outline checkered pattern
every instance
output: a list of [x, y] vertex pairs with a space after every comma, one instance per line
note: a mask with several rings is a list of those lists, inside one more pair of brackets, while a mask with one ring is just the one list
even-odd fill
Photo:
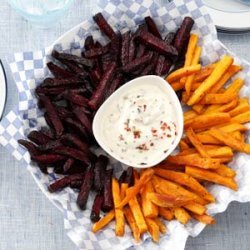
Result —
[[[31, 130], [38, 129], [46, 125], [45, 121], [37, 107], [37, 103], [34, 93], [35, 88], [49, 73], [46, 67], [46, 62], [50, 60], [50, 55], [53, 47], [60, 51], [64, 51], [79, 55], [81, 51], [86, 37], [91, 34], [98, 40], [105, 43], [97, 27], [91, 19], [78, 26], [57, 44], [36, 52], [27, 52], [17, 53], [12, 56], [8, 57], [9, 64], [19, 91], [19, 106], [5, 117], [0, 124], [0, 142], [18, 160], [28, 169], [41, 189], [56, 206], [63, 212], [65, 229], [72, 240], [80, 249], [129, 249], [183, 249], [188, 235], [197, 236], [205, 226], [200, 223], [191, 220], [185, 227], [176, 221], [167, 223], [168, 233], [161, 240], [157, 247], [146, 234], [140, 246], [135, 244], [127, 227], [125, 237], [117, 238], [114, 232], [114, 223], [96, 235], [91, 232], [91, 225], [89, 217], [93, 195], [92, 193], [85, 212], [80, 211], [76, 205], [77, 194], [72, 190], [68, 188], [56, 194], [51, 194], [46, 190], [49, 183], [59, 177], [51, 172], [47, 175], [42, 174], [38, 168], [30, 161], [29, 155], [22, 147], [18, 146], [17, 140], [25, 137]], [[227, 53], [231, 54], [217, 39], [215, 28], [204, 6], [200, 0], [177, 0], [161, 8], [152, 0], [114, 0], [110, 1], [100, 0], [99, 6], [94, 13], [100, 10], [115, 29], [123, 32], [140, 24], [145, 16], [149, 15], [153, 17], [163, 35], [170, 31], [175, 31], [180, 24], [184, 16], [192, 16], [195, 20], [194, 32], [201, 36], [200, 44], [203, 48], [202, 59], [203, 64], [214, 62], [222, 55]], [[250, 201], [250, 169], [247, 163], [250, 157], [242, 154], [238, 154], [231, 166], [237, 171], [237, 179], [239, 186], [239, 192], [234, 192], [224, 187], [214, 185], [209, 188], [216, 198], [217, 202], [208, 206], [208, 213], [213, 214], [224, 211], [230, 202], [234, 200], [243, 202]], [[242, 65], [245, 70], [237, 75], [245, 79], [246, 83], [241, 92], [242, 96], [250, 96], [250, 67], [249, 63], [236, 57], [233, 53], [236, 63]], [[111, 160], [111, 164], [115, 169], [116, 174], [120, 173], [123, 168], [121, 164]]]

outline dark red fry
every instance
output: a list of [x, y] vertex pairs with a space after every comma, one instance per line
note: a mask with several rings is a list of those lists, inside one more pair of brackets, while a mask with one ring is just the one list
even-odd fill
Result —
[[110, 44], [108, 44], [105, 46], [98, 47], [92, 48], [90, 49], [85, 51], [85, 56], [88, 58], [95, 58], [100, 56], [109, 52], [110, 48]]
[[128, 63], [129, 62], [130, 62], [135, 58], [136, 46], [134, 39], [135, 37], [133, 34], [130, 40], [129, 47]]
[[103, 203], [102, 210], [106, 212], [111, 210], [114, 206], [113, 204], [112, 187], [112, 178], [113, 170], [111, 169], [107, 170], [106, 171], [104, 181], [104, 199]]
[[[155, 70], [155, 74], [158, 75], [166, 75], [169, 71], [172, 65], [172, 61], [171, 59], [166, 57], [162, 55], [160, 55], [157, 62]], [[167, 34], [164, 40], [166, 43], [167, 44], [172, 44], [175, 34], [171, 32]]]
[[74, 77], [60, 79], [56, 78], [46, 78], [42, 84], [41, 83], [41, 87], [50, 87], [65, 86], [69, 85], [73, 87], [74, 85], [83, 83], [83, 80], [75, 76], [72, 76]]
[[102, 194], [97, 194], [94, 200], [92, 207], [90, 218], [92, 222], [96, 222], [100, 220], [100, 213], [103, 203], [103, 201], [104, 199]]
[[88, 106], [88, 99], [81, 95], [77, 94], [75, 94], [69, 91], [65, 91], [63, 95], [64, 98], [69, 101], [80, 106]]
[[82, 107], [75, 107], [73, 110], [73, 112], [77, 118], [81, 123], [87, 130], [90, 135], [92, 135], [93, 134], [92, 129], [92, 123], [88, 117], [84, 112], [85, 111], [80, 108]]
[[73, 158], [70, 158], [64, 163], [63, 168], [64, 173], [68, 172], [73, 165], [75, 161]]
[[113, 80], [110, 87], [106, 90], [105, 99], [106, 99], [114, 92], [119, 88], [123, 81], [123, 77], [121, 73], [120, 75], [119, 73], [117, 74], [116, 75]]
[[173, 44], [174, 46], [180, 54], [181, 54], [189, 38], [191, 29], [192, 29], [194, 22], [194, 20], [190, 17], [185, 17], [182, 23], [175, 36], [174, 42]]
[[135, 71], [140, 68], [142, 67], [140, 66], [146, 66], [150, 61], [152, 57], [153, 53], [151, 52], [139, 58], [137, 58], [130, 62], [126, 65], [120, 68], [121, 71], [127, 73], [131, 73]]
[[152, 33], [155, 36], [161, 39], [162, 39], [162, 38], [156, 25], [153, 19], [149, 16], [147, 16], [146, 18], [145, 16], [145, 21], [147, 25], [148, 29], [148, 31]]
[[140, 76], [142, 76], [152, 74], [154, 73], [154, 70], [156, 66], [159, 56], [159, 54], [155, 52], [152, 57], [151, 61], [150, 61], [149, 65], [148, 65], [140, 72]]
[[103, 15], [101, 13], [97, 13], [97, 14], [93, 16], [93, 18], [96, 23], [99, 27], [101, 31], [102, 32], [108, 37], [111, 39], [115, 36], [116, 36], [116, 34], [112, 28], [107, 22]]
[[71, 181], [70, 183], [70, 187], [76, 189], [80, 189], [80, 188], [82, 184], [82, 180], [74, 180], [76, 181]]
[[47, 112], [44, 113], [44, 118], [46, 122], [49, 127], [54, 129], [53, 123], [51, 121], [49, 116]]
[[129, 59], [129, 54], [130, 38], [130, 31], [125, 32], [122, 36], [121, 43], [121, 52], [120, 59], [122, 66], [126, 65], [128, 63]]
[[[144, 54], [146, 50], [145, 45], [143, 44], [138, 44], [136, 51], [136, 53], [135, 57], [138, 58], [142, 57]], [[144, 22], [144, 24], [139, 25], [139, 27], [135, 33], [134, 36], [134, 40], [136, 43], [136, 40], [138, 36], [141, 32], [147, 32], [148, 28], [147, 30], [147, 26]]]
[[73, 134], [67, 133], [68, 134], [63, 134], [60, 139], [61, 139], [62, 143], [66, 145], [64, 146], [73, 146], [80, 150], [85, 152], [89, 152], [89, 146], [78, 138], [79, 137]]
[[52, 103], [49, 98], [45, 96], [41, 96], [40, 99], [42, 102], [47, 112], [48, 117], [50, 120], [52, 124], [54, 129], [55, 129], [56, 136], [59, 137], [61, 136], [64, 130], [64, 128], [58, 114], [56, 109], [54, 105]]
[[93, 167], [90, 167], [86, 172], [83, 178], [83, 181], [81, 186], [80, 191], [77, 198], [77, 203], [80, 209], [85, 210], [88, 198], [90, 191], [91, 188], [93, 184], [93, 180], [94, 174]]
[[94, 40], [92, 35], [90, 35], [85, 39], [84, 48], [86, 50], [88, 50], [94, 47], [95, 43], [94, 45]]
[[116, 65], [115, 63], [111, 63], [109, 68], [104, 74], [97, 88], [93, 94], [89, 102], [88, 103], [92, 110], [97, 110], [102, 103], [104, 99], [105, 95], [105, 89], [107, 89], [108, 88], [113, 77], [116, 69]]
[[90, 81], [89, 81], [85, 79], [84, 83], [83, 81], [83, 86], [87, 89], [89, 94], [92, 95], [94, 91], [94, 89]]
[[60, 179], [49, 185], [48, 190], [52, 193], [62, 189], [66, 187], [70, 184], [70, 180], [67, 176], [65, 177], [64, 177]]
[[97, 159], [97, 160], [94, 167], [94, 189], [99, 192], [100, 191], [102, 191], [104, 186], [104, 181], [106, 168], [109, 162], [109, 160], [106, 156], [102, 155], [100, 155]]
[[37, 132], [42, 133], [46, 136], [52, 140], [55, 139], [55, 134], [53, 130], [47, 127], [43, 127]]
[[87, 142], [90, 142], [91, 140], [91, 138], [86, 129], [81, 123], [76, 120], [72, 118], [67, 118], [64, 120], [66, 124], [70, 126], [73, 130], [78, 132], [83, 136], [86, 141], [87, 139]]
[[105, 72], [108, 70], [109, 66], [112, 62], [112, 56], [110, 54], [106, 54], [102, 56], [101, 59], [101, 63], [102, 71]]
[[18, 143], [25, 147], [28, 151], [30, 154], [31, 155], [37, 155], [41, 154], [41, 152], [37, 147], [37, 146], [33, 144], [33, 143], [26, 140], [21, 139], [17, 141], [19, 142]]
[[48, 62], [50, 63], [47, 63], [47, 66], [52, 74], [55, 76], [53, 77], [60, 78], [65, 78], [72, 77], [73, 75], [72, 73], [60, 67], [52, 62]]
[[65, 87], [53, 87], [49, 88], [38, 86], [35, 91], [37, 92], [35, 93], [39, 96], [44, 95], [52, 96], [54, 95], [58, 95], [61, 94], [64, 90], [65, 92]]
[[67, 176], [66, 176], [62, 178], [57, 180], [53, 183], [49, 185], [48, 190], [53, 193], [54, 192], [55, 192], [64, 188], [70, 184], [72, 182], [77, 181], [81, 181], [83, 177], [83, 175], [81, 174], [75, 174]]
[[66, 156], [76, 159], [83, 162], [84, 163], [88, 165], [90, 164], [90, 159], [89, 154], [83, 151], [78, 150], [74, 148], [66, 146], [62, 146], [57, 148], [54, 151], [55, 153]]
[[125, 183], [126, 176], [127, 174], [126, 170], [124, 170], [121, 175], [119, 179], [119, 180], [120, 185], [121, 183]]
[[132, 167], [128, 167], [126, 176], [125, 181], [125, 183], [128, 183], [129, 187], [134, 185], [134, 181], [133, 168]]
[[140, 58], [145, 54], [146, 48], [144, 45], [145, 44], [139, 44], [138, 47], [136, 55], [136, 58]]
[[84, 95], [88, 93], [88, 90], [83, 86], [79, 87], [81, 88], [75, 88], [69, 89], [69, 92], [72, 94], [79, 94]]
[[66, 108], [61, 106], [57, 106], [59, 107], [56, 107], [58, 114], [61, 120], [63, 120], [67, 118], [71, 118], [73, 117], [73, 113]]
[[58, 154], [56, 154], [52, 153], [54, 154], [49, 154], [35, 155], [31, 156], [31, 158], [32, 160], [42, 164], [51, 164], [56, 162], [61, 161], [65, 159], [65, 156]]
[[53, 49], [52, 56], [55, 58], [59, 60], [65, 60], [74, 62], [74, 63], [82, 65], [88, 67], [92, 68], [94, 66], [93, 61], [86, 58], [77, 56], [72, 54], [64, 53], [59, 53], [58, 51], [54, 50]]
[[88, 75], [88, 74], [86, 70], [73, 62], [74, 61], [61, 60], [62, 63], [67, 66], [67, 67], [72, 73], [76, 74], [78, 78], [84, 79], [89, 76]]
[[156, 65], [154, 65], [150, 63], [150, 64], [145, 67], [139, 74], [141, 76], [143, 76], [153, 74], [153, 73], [155, 66]]
[[94, 86], [97, 86], [98, 85], [101, 78], [101, 74], [100, 70], [96, 68], [96, 69], [90, 71], [89, 73], [91, 80], [92, 81]]
[[174, 56], [174, 57], [178, 56], [178, 52], [174, 46], [166, 44], [164, 41], [159, 38], [148, 32], [140, 32], [140, 33], [137, 38], [138, 41], [143, 44], [156, 51], [161, 54], [169, 56]]
[[51, 138], [41, 131], [34, 131], [36, 130], [32, 131], [27, 135], [28, 139], [37, 144], [38, 145], [42, 145], [48, 143], [51, 139]]
[[72, 166], [65, 172], [63, 167], [63, 174], [69, 175], [68, 174], [84, 173], [86, 170], [86, 165], [81, 162], [76, 160]]
[[48, 142], [48, 143], [41, 145], [38, 147], [40, 151], [44, 151], [53, 150], [57, 148], [62, 146], [61, 140], [59, 139], [57, 140], [53, 140]]
[[117, 62], [115, 63], [120, 64], [120, 57], [121, 41], [121, 34], [119, 33], [114, 37], [113, 37], [110, 43], [110, 53], [112, 56], [112, 62]]

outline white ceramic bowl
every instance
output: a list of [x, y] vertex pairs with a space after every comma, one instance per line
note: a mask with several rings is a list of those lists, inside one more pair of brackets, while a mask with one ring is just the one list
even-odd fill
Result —
[[[183, 130], [183, 112], [180, 103], [176, 94], [172, 88], [163, 78], [153, 75], [149, 75], [147, 76], [143, 76], [130, 81], [122, 86], [109, 97], [102, 105], [97, 112], [94, 118], [93, 123], [93, 131], [95, 138], [98, 143], [103, 149], [105, 151], [111, 156], [121, 162], [127, 165], [138, 168], [145, 168], [150, 167], [156, 165], [162, 161], [173, 152], [173, 151], [177, 146], [182, 136]], [[127, 162], [125, 158], [121, 159], [120, 156], [116, 155], [114, 151], [112, 153], [106, 143], [104, 134], [102, 128], [103, 120], [107, 110], [112, 106], [117, 99], [133, 85], [144, 85], [149, 84], [156, 85], [166, 94], [168, 98], [171, 102], [174, 109], [176, 115], [177, 129], [177, 135], [168, 150], [163, 153], [162, 157], [160, 157], [154, 161], [150, 163], [150, 165], [144, 164], [146, 165], [132, 164]]]

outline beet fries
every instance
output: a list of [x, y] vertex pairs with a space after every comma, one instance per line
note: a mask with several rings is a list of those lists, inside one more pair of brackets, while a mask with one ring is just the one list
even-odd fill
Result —
[[102, 194], [97, 194], [94, 200], [91, 212], [90, 218], [92, 222], [97, 222], [100, 218], [100, 214], [101, 208], [103, 204], [103, 199], [104, 199]]
[[80, 191], [77, 198], [77, 203], [80, 209], [84, 210], [85, 208], [86, 210], [86, 205], [90, 191], [91, 188], [93, 183], [94, 173], [92, 165], [86, 172], [83, 178], [83, 181], [81, 186]]
[[[183, 63], [183, 57], [187, 48], [187, 44], [194, 21], [189, 17], [185, 17], [178, 31], [168, 33], [164, 39], [154, 20], [150, 17], [145, 17], [144, 22], [137, 27], [134, 32], [130, 30], [125, 32], [115, 31], [102, 14], [98, 13], [93, 18], [99, 29], [108, 39], [107, 44], [102, 44], [90, 35], [85, 39], [83, 51], [77, 55], [56, 51], [52, 52], [52, 61], [48, 62], [47, 66], [51, 73], [35, 90], [38, 100], [38, 107], [44, 110], [44, 117], [49, 128], [43, 128], [38, 131], [31, 131], [27, 136], [30, 141], [22, 140], [17, 141], [28, 150], [33, 160], [45, 175], [51, 166], [54, 173], [65, 175], [48, 186], [49, 192], [56, 192], [68, 187], [80, 190], [76, 201], [80, 209], [84, 210], [91, 190], [96, 192], [90, 217], [93, 222], [100, 220], [100, 210], [107, 212], [113, 209], [112, 182], [113, 169], [108, 168], [109, 161], [108, 157], [101, 155], [97, 157], [91, 150], [97, 146], [92, 131], [92, 121], [97, 110], [110, 95], [126, 82], [140, 76], [151, 74], [164, 76], [173, 68]], [[119, 181], [127, 183], [131, 187], [134, 183], [133, 168], [129, 167], [121, 176]]]

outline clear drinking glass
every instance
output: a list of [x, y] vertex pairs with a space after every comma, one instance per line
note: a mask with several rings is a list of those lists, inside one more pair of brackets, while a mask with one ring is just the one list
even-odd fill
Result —
[[69, 8], [70, 6], [74, 1], [75, 0], [8, 0], [9, 4], [20, 14], [26, 19], [36, 26], [43, 28], [49, 28], [61, 18]]

